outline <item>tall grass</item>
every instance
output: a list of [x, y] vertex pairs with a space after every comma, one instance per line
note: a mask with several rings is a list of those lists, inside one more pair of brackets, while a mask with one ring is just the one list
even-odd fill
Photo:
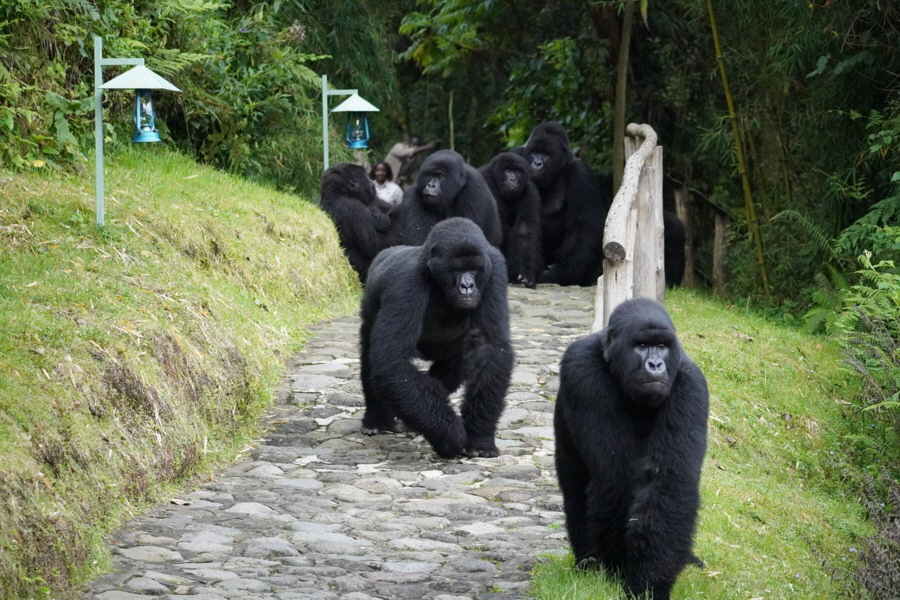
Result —
[[230, 458], [254, 433], [261, 411], [271, 402], [287, 356], [304, 343], [307, 322], [353, 310], [359, 285], [339, 250], [335, 232], [326, 216], [303, 198], [282, 194], [233, 178], [158, 147], [129, 151], [106, 160], [106, 228], [95, 227], [93, 178], [36, 171], [26, 175], [0, 171], [0, 586], [4, 597], [65, 597], [104, 560], [99, 535], [147, 502], [156, 500], [167, 486]]

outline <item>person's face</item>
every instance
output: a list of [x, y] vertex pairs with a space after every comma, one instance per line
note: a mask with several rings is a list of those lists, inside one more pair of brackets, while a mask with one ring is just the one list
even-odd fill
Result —
[[420, 139], [417, 137], [415, 136], [410, 139], [410, 144], [413, 146], [419, 146], [420, 144]]
[[374, 170], [374, 176], [376, 183], [383, 184], [387, 179], [387, 171], [384, 165], [377, 165]]

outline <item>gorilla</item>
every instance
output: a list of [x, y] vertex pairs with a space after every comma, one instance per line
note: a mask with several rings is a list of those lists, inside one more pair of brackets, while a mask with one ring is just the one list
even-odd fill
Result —
[[496, 248], [500, 246], [502, 235], [496, 202], [482, 176], [477, 170], [465, 163], [461, 155], [451, 150], [441, 150], [430, 155], [419, 170], [415, 185], [406, 190], [399, 211], [399, 240], [393, 240], [406, 245], [421, 245], [435, 224], [450, 217], [464, 217], [472, 220], [481, 228], [487, 241]]
[[[433, 226], [422, 246], [395, 246], [382, 251], [372, 264], [361, 304], [361, 377], [366, 407], [361, 431], [369, 436], [381, 430], [398, 431], [397, 418], [410, 428], [423, 434], [440, 457], [494, 457], [499, 454], [494, 436], [512, 374], [514, 355], [510, 340], [505, 260], [499, 250], [489, 244], [480, 228], [467, 218], [449, 218]], [[465, 389], [460, 418], [449, 403], [449, 395], [464, 383]], [[412, 357], [433, 361], [427, 372], [420, 371], [411, 361]]]
[[703, 564], [692, 552], [692, 540], [700, 502], [699, 481], [706, 446], [709, 392], [702, 372], [681, 349], [673, 324], [664, 308], [653, 300], [644, 298], [628, 300], [615, 308], [605, 329], [573, 343], [564, 354], [560, 369], [560, 386], [554, 412], [557, 475], [563, 495], [566, 524], [578, 569], [600, 567], [612, 575], [622, 577], [625, 590], [632, 597], [649, 592], [653, 600], [668, 600], [676, 578], [687, 564]]
[[496, 201], [501, 222], [502, 238], [500, 249], [506, 258], [509, 283], [521, 283], [530, 288], [534, 288], [542, 268], [542, 262], [540, 230], [540, 195], [530, 179], [529, 164], [520, 155], [510, 152], [505, 152], [497, 155], [486, 165], [479, 169]]
[[544, 261], [549, 267], [541, 273], [538, 282], [588, 286], [595, 283], [602, 270], [602, 241], [608, 201], [595, 175], [587, 164], [575, 157], [571, 151], [566, 130], [558, 122], [546, 122], [535, 127], [524, 147], [519, 151], [530, 165], [531, 178], [541, 195], [541, 229]]
[[686, 256], [685, 252], [686, 234], [685, 226], [675, 213], [663, 211], [664, 231], [664, 264], [666, 287], [674, 287], [680, 285], [683, 278], [686, 266]]
[[326, 170], [322, 177], [320, 192], [320, 206], [329, 216], [337, 228], [340, 244], [352, 267], [357, 273], [361, 282], [365, 283], [370, 264], [377, 254], [389, 244], [387, 240], [392, 224], [391, 219], [380, 205], [385, 204], [377, 198], [374, 184], [368, 177], [364, 167], [349, 163], [339, 163]]

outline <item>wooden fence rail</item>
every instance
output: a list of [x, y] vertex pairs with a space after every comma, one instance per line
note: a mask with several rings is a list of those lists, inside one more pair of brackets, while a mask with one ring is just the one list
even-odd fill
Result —
[[[603, 275], [599, 278], [595, 296], [594, 319], [591, 331], [598, 331], [605, 326], [614, 308], [623, 301], [635, 297], [648, 297], [663, 302], [665, 294], [664, 249], [662, 198], [662, 147], [658, 146], [656, 132], [648, 125], [628, 124], [624, 141], [627, 159], [622, 184], [615, 196], [606, 220], [603, 237], [604, 247]], [[639, 137], [644, 140], [638, 147]]]

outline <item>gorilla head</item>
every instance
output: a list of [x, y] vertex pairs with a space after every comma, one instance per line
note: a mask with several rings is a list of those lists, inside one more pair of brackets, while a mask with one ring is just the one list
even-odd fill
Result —
[[524, 158], [530, 163], [531, 177], [537, 187], [541, 189], [554, 182], [562, 171], [574, 157], [569, 146], [569, 139], [566, 131], [560, 123], [551, 121], [540, 124], [534, 128], [524, 148]]
[[376, 197], [376, 190], [374, 184], [368, 177], [364, 167], [349, 163], [339, 163], [326, 170], [322, 177], [321, 184], [321, 193], [323, 197], [327, 196], [331, 197], [344, 196], [356, 199], [368, 206], [372, 204]]
[[673, 323], [664, 308], [657, 302], [643, 297], [619, 305], [612, 313], [603, 335], [604, 357], [609, 364], [613, 376], [626, 394], [636, 402], [648, 406], [659, 406], [670, 394], [677, 374], [681, 368], [682, 354]]
[[444, 294], [447, 304], [456, 309], [470, 311], [478, 307], [487, 281], [491, 278], [492, 264], [487, 251], [489, 245], [480, 228], [469, 219], [458, 217], [454, 217], [440, 222], [430, 232], [424, 244], [423, 257], [431, 274]]
[[492, 178], [491, 188], [496, 190], [500, 197], [498, 200], [516, 201], [521, 199], [526, 188], [531, 179], [529, 164], [522, 156], [511, 152], [503, 152], [494, 157], [488, 167], [481, 171], [485, 178]]
[[416, 187], [419, 191], [423, 204], [432, 209], [446, 209], [466, 184], [467, 178], [465, 163], [459, 154], [450, 150], [442, 150], [434, 153], [428, 157], [420, 169], [416, 181]]

